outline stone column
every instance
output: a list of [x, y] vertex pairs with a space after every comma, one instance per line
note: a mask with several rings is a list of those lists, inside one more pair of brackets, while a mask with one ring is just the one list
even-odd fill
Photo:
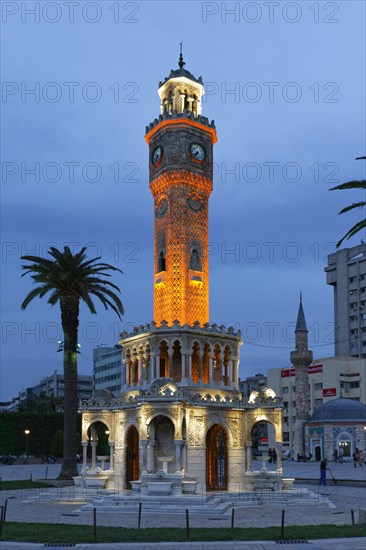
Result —
[[199, 382], [202, 382], [202, 355], [201, 351], [199, 352], [198, 353], [198, 374]]
[[183, 441], [182, 452], [182, 464], [181, 464], [183, 472], [184, 471], [186, 471], [187, 467], [187, 443], [184, 439]]
[[138, 365], [138, 385], [142, 385], [143, 380], [142, 371], [142, 365], [143, 359], [141, 354], [139, 354], [138, 357], [137, 361]]
[[80, 444], [82, 444], [83, 452], [83, 462], [82, 473], [84, 473], [86, 471], [87, 467], [87, 454], [88, 442], [86, 441], [84, 441]]
[[184, 352], [182, 352], [181, 357], [181, 380], [182, 382], [186, 380], [186, 353]]
[[192, 381], [192, 356], [191, 352], [189, 352], [188, 357], [188, 378], [191, 383]]
[[209, 383], [211, 383], [213, 379], [213, 359], [211, 354], [210, 353], [209, 360]]
[[235, 360], [231, 359], [229, 361], [229, 385], [233, 385], [234, 383], [234, 376], [235, 368], [234, 361]]
[[253, 471], [252, 460], [252, 443], [251, 441], [247, 441], [245, 444], [246, 450], [246, 471]]
[[123, 358], [122, 361], [123, 368], [125, 376], [125, 381], [126, 385], [129, 385], [129, 375], [128, 371], [127, 362], [126, 358]]
[[150, 439], [148, 443], [147, 452], [147, 472], [149, 473], [153, 473], [154, 471], [154, 454], [155, 440]]
[[92, 448], [92, 469], [95, 469], [96, 467], [96, 450], [98, 442], [96, 441], [91, 441], [90, 444]]
[[275, 446], [276, 448], [277, 459], [276, 470], [278, 474], [282, 474], [283, 471], [282, 466], [282, 442], [276, 442]]
[[154, 378], [154, 358], [155, 356], [151, 354], [150, 356], [149, 365], [149, 375], [148, 375], [150, 383]]
[[140, 442], [142, 447], [142, 473], [147, 473], [147, 448], [149, 441], [150, 440], [142, 440], [141, 438]]
[[114, 470], [114, 442], [109, 441], [110, 449], [110, 470]]
[[168, 378], [172, 378], [173, 376], [173, 350], [168, 350], [168, 363], [166, 367], [166, 377]]
[[181, 106], [180, 113], [182, 113], [184, 109], [185, 105], [185, 94], [183, 93], [180, 94], [181, 102]]
[[152, 370], [153, 368], [153, 373], [152, 378], [155, 379], [158, 377], [157, 374], [157, 368], [158, 359], [159, 355], [155, 353], [152, 357], [153, 363]]
[[176, 452], [176, 473], [180, 473], [182, 469], [182, 448], [183, 440], [175, 440]]

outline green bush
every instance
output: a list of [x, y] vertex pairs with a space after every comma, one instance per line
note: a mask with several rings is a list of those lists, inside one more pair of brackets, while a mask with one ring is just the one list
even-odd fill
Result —
[[63, 457], [63, 442], [64, 434], [63, 430], [58, 430], [55, 434], [51, 443], [50, 450], [50, 454], [54, 456], [55, 457]]

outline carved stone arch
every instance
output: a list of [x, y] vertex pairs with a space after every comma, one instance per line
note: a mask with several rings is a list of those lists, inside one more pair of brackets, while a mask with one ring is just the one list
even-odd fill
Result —
[[208, 431], [215, 425], [221, 425], [226, 432], [226, 433], [228, 441], [228, 447], [233, 447], [234, 445], [234, 440], [232, 432], [228, 422], [218, 415], [219, 416], [213, 416], [209, 418], [208, 416], [206, 423], [205, 437], [206, 439]]
[[140, 434], [141, 430], [140, 424], [137, 420], [129, 418], [125, 421], [124, 430], [125, 434], [125, 438], [130, 427], [133, 426], [135, 427], [140, 438], [142, 434]]
[[125, 458], [126, 464], [125, 477], [126, 486], [128, 489], [132, 489], [131, 482], [139, 479], [139, 452], [140, 436], [139, 431], [136, 427], [134, 423], [130, 423], [130, 424], [126, 426], [124, 441], [125, 447]]
[[[274, 439], [273, 443], [282, 441], [282, 423], [281, 425], [272, 418], [271, 415], [265, 414], [259, 414], [256, 418], [251, 420], [251, 421], [247, 427], [247, 431], [246, 440], [251, 441], [254, 449], [256, 445], [255, 441], [256, 437], [260, 439], [260, 434], [256, 435], [254, 432], [255, 428], [262, 425], [264, 423], [266, 423], [272, 427], [274, 431]], [[268, 426], [267, 429], [267, 437], [269, 440], [268, 433]], [[271, 447], [271, 445], [268, 446]]]
[[213, 424], [206, 434], [205, 442], [206, 444], [206, 490], [226, 490], [228, 486], [228, 471], [229, 467], [228, 462], [228, 433], [225, 429], [222, 423], [218, 424]]
[[180, 432], [180, 430], [177, 424], [177, 420], [174, 417], [174, 416], [164, 410], [156, 410], [156, 411], [146, 418], [146, 423], [149, 427], [154, 420], [156, 418], [160, 416], [164, 416], [168, 418], [172, 423], [174, 427], [174, 438], [176, 434]]
[[107, 419], [101, 414], [96, 414], [86, 420], [83, 416], [82, 427], [82, 432], [81, 437], [83, 442], [88, 440], [88, 431], [92, 425], [98, 422], [102, 423], [106, 426], [110, 433], [110, 440], [114, 442], [115, 433], [115, 429], [113, 417], [111, 416]]

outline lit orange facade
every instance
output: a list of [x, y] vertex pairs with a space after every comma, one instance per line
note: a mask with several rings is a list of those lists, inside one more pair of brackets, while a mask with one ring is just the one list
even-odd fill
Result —
[[[150, 148], [150, 187], [154, 200], [154, 320], [159, 327], [165, 320], [170, 326], [175, 321], [192, 326], [196, 321], [202, 326], [209, 321], [209, 276], [208, 253], [208, 213], [209, 199], [212, 189], [213, 145], [217, 140], [215, 127], [205, 117], [185, 110], [180, 113], [175, 110], [168, 111], [148, 127], [145, 138]], [[184, 82], [174, 81], [168, 84], [167, 89], [175, 91], [172, 95], [179, 98], [183, 96]]]

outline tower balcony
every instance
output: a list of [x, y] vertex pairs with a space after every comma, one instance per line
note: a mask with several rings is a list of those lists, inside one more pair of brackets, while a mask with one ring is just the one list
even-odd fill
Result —
[[165, 271], [161, 271], [157, 273], [156, 272], [154, 279], [154, 283], [156, 288], [163, 288], [166, 286], [167, 278], [167, 272]]

